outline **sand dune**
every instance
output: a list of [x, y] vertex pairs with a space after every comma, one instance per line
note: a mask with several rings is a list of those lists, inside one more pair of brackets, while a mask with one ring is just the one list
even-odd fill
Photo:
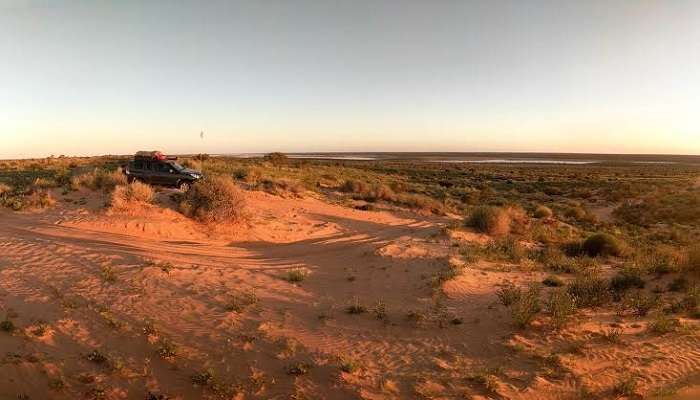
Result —
[[[413, 214], [362, 211], [331, 205], [315, 198], [287, 199], [252, 191], [249, 196], [251, 218], [246, 227], [209, 230], [168, 209], [146, 209], [138, 215], [123, 215], [70, 205], [44, 213], [15, 213], [0, 211], [0, 307], [18, 328], [13, 334], [1, 333], [0, 398], [71, 399], [81, 398], [144, 399], [149, 391], [179, 399], [220, 398], [287, 398], [294, 393], [324, 399], [445, 398], [497, 398], [528, 399], [573, 397], [580, 381], [595, 389], [604, 388], [631, 370], [641, 375], [641, 385], [651, 388], [696, 376], [700, 368], [700, 342], [694, 334], [671, 341], [664, 338], [633, 340], [626, 346], [592, 346], [579, 355], [566, 356], [563, 362], [569, 372], [552, 379], [534, 354], [549, 353], [566, 340], [592, 338], [592, 328], [584, 324], [570, 329], [565, 337], [550, 337], [541, 330], [514, 336], [508, 313], [498, 305], [495, 290], [505, 281], [522, 283], [542, 278], [541, 273], [519, 271], [482, 263], [463, 263], [452, 240], [483, 240], [475, 234], [443, 235], [442, 228], [452, 221], [446, 217], [426, 217]], [[431, 277], [453, 263], [465, 264], [463, 273], [437, 290], [431, 284]], [[498, 369], [498, 387], [485, 387], [477, 377]], [[285, 280], [287, 272], [302, 268], [307, 276], [298, 284]], [[368, 312], [350, 315], [345, 309], [352, 304], [364, 306]], [[290, 366], [309, 364], [308, 373], [290, 373]], [[380, 301], [387, 317], [378, 320], [373, 308]]]

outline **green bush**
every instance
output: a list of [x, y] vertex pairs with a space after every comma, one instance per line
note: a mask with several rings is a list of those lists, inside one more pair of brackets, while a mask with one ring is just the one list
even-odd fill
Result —
[[626, 269], [619, 273], [610, 280], [610, 288], [615, 295], [619, 298], [626, 291], [633, 288], [642, 289], [645, 287], [646, 283], [642, 277], [640, 271], [636, 269]]
[[562, 279], [557, 276], [553, 275], [548, 275], [542, 282], [545, 286], [552, 287], [559, 287], [564, 285], [564, 283]]
[[604, 233], [597, 233], [587, 238], [581, 245], [581, 250], [589, 256], [591, 257], [606, 256], [618, 256], [622, 255], [623, 249], [622, 243], [612, 235]]

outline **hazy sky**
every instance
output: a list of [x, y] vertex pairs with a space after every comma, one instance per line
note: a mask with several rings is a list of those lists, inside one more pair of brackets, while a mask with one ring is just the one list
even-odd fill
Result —
[[263, 0], [241, 1], [47, 1], [0, 0], [0, 158], [74, 154], [130, 153], [136, 150], [156, 148], [169, 152], [358, 151], [548, 151], [700, 154], [700, 0], [563, 1], [455, 1]]

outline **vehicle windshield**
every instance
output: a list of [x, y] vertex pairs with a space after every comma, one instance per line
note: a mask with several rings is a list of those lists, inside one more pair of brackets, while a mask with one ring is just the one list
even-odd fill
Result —
[[178, 171], [182, 171], [186, 168], [184, 167], [178, 163], [174, 161], [169, 161], [171, 162], [167, 162], [176, 170]]

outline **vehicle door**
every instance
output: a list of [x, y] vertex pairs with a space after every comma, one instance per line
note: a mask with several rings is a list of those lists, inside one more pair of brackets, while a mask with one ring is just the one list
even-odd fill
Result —
[[175, 185], [177, 178], [174, 172], [175, 172], [173, 168], [170, 164], [163, 162], [153, 162], [153, 171], [152, 175], [154, 184], [163, 185]]

